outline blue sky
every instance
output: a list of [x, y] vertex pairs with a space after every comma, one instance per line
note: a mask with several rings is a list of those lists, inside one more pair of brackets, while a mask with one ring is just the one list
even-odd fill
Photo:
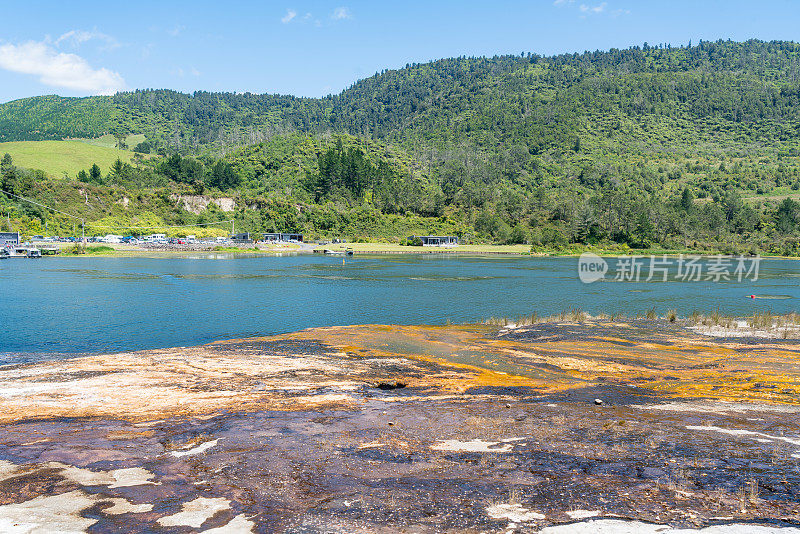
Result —
[[795, 0], [733, 1], [673, 0], [654, 2], [623, 0], [495, 0], [491, 2], [410, 0], [404, 2], [351, 0], [205, 1], [140, 0], [132, 2], [5, 0], [0, 28], [0, 102], [42, 94], [73, 96], [108, 93], [134, 88], [168, 88], [189, 92], [197, 90], [282, 93], [313, 97], [342, 91], [353, 82], [385, 68], [399, 68], [409, 63], [462, 55], [488, 55], [527, 52], [548, 54], [662, 43], [676, 45], [705, 40], [750, 38], [800, 40], [800, 8]]

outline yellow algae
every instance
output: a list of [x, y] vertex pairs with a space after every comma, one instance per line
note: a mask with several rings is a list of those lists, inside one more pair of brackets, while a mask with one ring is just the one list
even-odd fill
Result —
[[[42, 417], [120, 417], [139, 421], [156, 420], [175, 414], [203, 416], [232, 410], [283, 409], [297, 409], [310, 402], [318, 406], [352, 405], [352, 398], [343, 394], [287, 398], [283, 393], [285, 387], [293, 382], [298, 386], [311, 388], [352, 387], [360, 382], [352, 376], [369, 372], [369, 366], [358, 366], [338, 358], [315, 355], [299, 355], [295, 358], [272, 355], [253, 356], [239, 353], [235, 356], [212, 354], [207, 347], [197, 347], [177, 353], [166, 351], [147, 351], [138, 355], [120, 354], [72, 359], [73, 373], [77, 376], [92, 374], [90, 378], [77, 378], [73, 381], [64, 381], [57, 367], [48, 363], [36, 364], [40, 371], [35, 383], [29, 383], [29, 377], [14, 370], [0, 370], [0, 388], [6, 393], [0, 400], [2, 422], [16, 421], [35, 415]], [[297, 373], [306, 370], [314, 375], [292, 381], [284, 377], [288, 373]], [[49, 376], [60, 377], [48, 382]]]
[[106, 434], [106, 438], [110, 440], [128, 440], [133, 439], [139, 437], [150, 437], [154, 435], [154, 431], [150, 430], [145, 431], [116, 431], [110, 432]]
[[582, 358], [563, 356], [545, 356], [530, 352], [508, 349], [501, 349], [504, 351], [515, 356], [554, 365], [566, 371], [572, 370], [576, 371], [600, 373], [618, 373], [633, 370], [634, 367], [626, 365], [593, 360], [588, 358]]
[[[599, 384], [627, 384], [651, 390], [663, 396], [790, 403], [800, 403], [800, 355], [770, 339], [754, 345], [704, 338], [686, 329], [654, 334], [598, 321], [593, 325], [572, 326], [557, 337], [562, 324], [547, 324], [548, 331], [526, 339], [526, 327], [515, 328], [514, 335], [497, 336], [498, 329], [484, 325], [433, 326], [375, 325], [319, 328], [275, 336], [217, 342], [198, 347], [91, 356], [63, 362], [48, 362], [0, 370], [0, 424], [33, 418], [80, 417], [120, 418], [135, 422], [157, 421], [176, 416], [210, 417], [231, 411], [296, 410], [327, 407], [354, 410], [363, 401], [358, 388], [371, 388], [380, 382], [399, 382], [433, 396], [464, 393], [475, 387], [529, 387], [543, 394]], [[109, 439], [126, 439], [129, 434], [109, 435]], [[607, 332], [593, 333], [602, 326]]]

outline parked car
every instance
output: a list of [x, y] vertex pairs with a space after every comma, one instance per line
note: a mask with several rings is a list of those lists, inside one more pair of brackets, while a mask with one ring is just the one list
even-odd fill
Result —
[[147, 243], [165, 244], [169, 243], [165, 235], [166, 234], [152, 234], [146, 237], [142, 240]]
[[122, 243], [123, 237], [124, 236], [119, 235], [109, 234], [100, 239], [100, 241], [105, 243], [112, 244], [117, 244]]

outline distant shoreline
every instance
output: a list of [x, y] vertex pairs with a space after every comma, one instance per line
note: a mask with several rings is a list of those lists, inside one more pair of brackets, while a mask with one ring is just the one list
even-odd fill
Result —
[[[114, 249], [83, 254], [59, 254], [55, 257], [102, 257], [125, 256], [177, 256], [201, 253], [210, 254], [262, 255], [289, 254], [297, 255], [314, 254], [324, 254], [325, 250], [336, 252], [352, 251], [353, 255], [443, 255], [472, 256], [520, 256], [543, 257], [577, 257], [586, 252], [593, 253], [601, 257], [647, 256], [659, 256], [676, 257], [683, 255], [710, 257], [720, 255], [715, 251], [644, 249], [614, 250], [586, 248], [575, 250], [556, 250], [530, 251], [530, 245], [462, 245], [455, 247], [421, 247], [407, 246], [391, 243], [344, 243], [324, 245], [309, 243], [280, 245], [276, 246], [259, 243], [236, 245], [215, 245], [211, 246], [179, 245], [174, 248], [146, 248], [121, 244], [94, 243], [86, 245], [90, 250], [92, 246]], [[792, 256], [761, 254], [761, 258], [796, 260], [800, 258]], [[74, 244], [59, 243], [58, 245], [63, 251]]]

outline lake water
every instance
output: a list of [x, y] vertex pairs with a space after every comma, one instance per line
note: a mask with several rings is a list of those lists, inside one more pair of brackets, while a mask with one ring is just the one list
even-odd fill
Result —
[[[200, 344], [220, 339], [282, 333], [310, 327], [371, 323], [422, 324], [477, 321], [493, 316], [511, 317], [536, 313], [543, 316], [577, 307], [589, 313], [643, 313], [652, 308], [660, 314], [673, 307], [680, 314], [718, 310], [726, 314], [747, 315], [756, 310], [784, 313], [798, 310], [800, 299], [800, 262], [789, 260], [762, 260], [758, 281], [646, 282], [602, 281], [587, 285], [578, 280], [576, 258], [498, 257], [462, 257], [439, 255], [383, 255], [346, 258], [315, 255], [272, 257], [234, 257], [201, 253], [194, 257], [124, 257], [16, 259], [0, 261], [0, 363], [56, 358], [64, 354], [105, 352]], [[745, 298], [752, 293], [766, 298]]]

